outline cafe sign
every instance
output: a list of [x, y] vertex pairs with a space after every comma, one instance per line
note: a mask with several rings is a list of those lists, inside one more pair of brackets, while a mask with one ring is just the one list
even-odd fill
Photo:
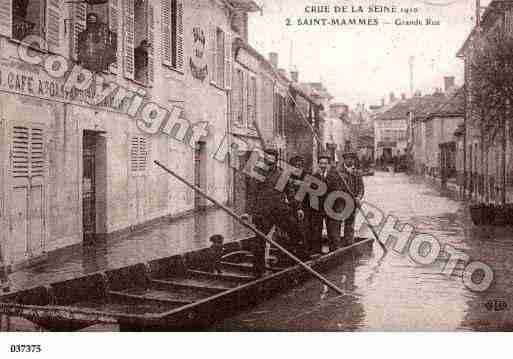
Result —
[[52, 77], [40, 67], [17, 62], [0, 61], [0, 91], [20, 94], [55, 101], [91, 106], [107, 108], [111, 110], [120, 111], [127, 105], [129, 98], [115, 100], [115, 94], [107, 96], [100, 102], [97, 99], [97, 89], [94, 83], [88, 88], [84, 90], [79, 90], [75, 88], [68, 90], [65, 89], [65, 79]]

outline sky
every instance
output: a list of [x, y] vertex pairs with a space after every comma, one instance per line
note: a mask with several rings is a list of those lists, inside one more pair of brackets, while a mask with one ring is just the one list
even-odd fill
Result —
[[[475, 23], [475, 0], [317, 0], [256, 0], [264, 12], [250, 14], [249, 31], [249, 43], [265, 56], [270, 52], [279, 52], [279, 67], [289, 70], [292, 66], [298, 69], [301, 82], [322, 81], [336, 100], [354, 106], [358, 103], [369, 105], [378, 104], [393, 91], [398, 98], [403, 92], [410, 97], [409, 59], [413, 56], [414, 90], [420, 90], [423, 94], [432, 93], [437, 88], [443, 88], [443, 76], [455, 76], [457, 85], [463, 85], [463, 60], [455, 57]], [[378, 18], [378, 26], [355, 25], [349, 26], [332, 26], [300, 25], [297, 21], [311, 18], [355, 18], [359, 19]], [[418, 19], [424, 23], [426, 18], [440, 21], [440, 25], [395, 25], [395, 20], [412, 21]], [[368, 6], [374, 4], [381, 6], [396, 7], [397, 13], [368, 13]], [[327, 5], [330, 13], [306, 13], [306, 6]], [[335, 7], [349, 6], [346, 13], [334, 13]], [[400, 13], [401, 9], [417, 8], [417, 13]], [[352, 5], [357, 11], [359, 6], [364, 7], [365, 13], [351, 12]], [[491, 0], [481, 0], [481, 6], [487, 5]], [[287, 26], [287, 18], [292, 22]]]

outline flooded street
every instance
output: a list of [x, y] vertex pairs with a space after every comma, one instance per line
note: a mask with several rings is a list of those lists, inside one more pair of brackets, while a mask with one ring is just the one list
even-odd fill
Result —
[[[415, 227], [418, 231], [433, 234], [443, 244], [449, 244], [469, 255], [472, 260], [482, 260], [494, 269], [495, 279], [489, 290], [481, 293], [469, 291], [461, 280], [461, 265], [450, 278], [442, 274], [439, 266], [423, 266], [416, 263], [407, 255], [398, 254], [391, 250], [386, 257], [382, 258], [382, 251], [375, 243], [373, 250], [361, 256], [347, 255], [343, 265], [328, 273], [327, 277], [351, 295], [337, 296], [313, 279], [292, 290], [217, 324], [210, 330], [330, 330], [353, 331], [402, 330], [513, 330], [511, 283], [513, 279], [511, 271], [513, 260], [513, 230], [505, 228], [478, 228], [472, 225], [463, 202], [459, 201], [450, 193], [441, 193], [437, 187], [401, 174], [377, 172], [375, 176], [365, 178], [366, 186], [365, 200], [384, 211]], [[208, 236], [213, 233], [223, 233], [228, 240], [238, 238], [248, 234], [220, 211], [212, 210], [200, 216], [190, 216], [113, 240], [64, 250], [51, 255], [45, 262], [26, 270], [15, 272], [10, 277], [13, 289], [54, 282], [101, 270], [115, 268], [168, 256], [208, 245]], [[35, 330], [34, 326], [23, 320], [13, 319], [9, 330]], [[495, 300], [505, 301], [508, 306], [504, 311], [484, 305]], [[99, 330], [114, 330], [117, 328], [107, 327]]]
[[[328, 273], [328, 277], [343, 289], [355, 295], [337, 297], [316, 280], [310, 280], [302, 286], [264, 303], [248, 311], [217, 325], [214, 330], [334, 330], [357, 331], [406, 330], [511, 330], [513, 326], [511, 285], [512, 281], [513, 238], [511, 229], [499, 228], [478, 228], [472, 225], [463, 203], [451, 197], [451, 193], [440, 193], [437, 187], [410, 178], [403, 174], [377, 172], [375, 176], [365, 178], [367, 191], [364, 199], [389, 214], [393, 214], [403, 222], [411, 223], [418, 231], [435, 235], [442, 244], [448, 244], [468, 254], [472, 260], [480, 260], [491, 266], [495, 273], [495, 281], [487, 291], [481, 293], [473, 292], [466, 288], [461, 279], [461, 269], [457, 270], [450, 278], [442, 274], [439, 266], [428, 267], [419, 265], [406, 255], [401, 255], [390, 250], [388, 255], [380, 261], [382, 251], [375, 243], [373, 253], [353, 260], [349, 257], [345, 264]], [[485, 306], [489, 301], [504, 300], [508, 306], [504, 311]]]

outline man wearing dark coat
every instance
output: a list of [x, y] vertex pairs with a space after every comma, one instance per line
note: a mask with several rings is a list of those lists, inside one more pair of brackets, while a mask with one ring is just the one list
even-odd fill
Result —
[[[252, 180], [253, 184], [250, 188], [253, 193], [251, 197], [253, 203], [250, 203], [250, 209], [255, 227], [265, 234], [269, 233], [274, 225], [280, 228], [288, 235], [289, 239], [298, 243], [304, 243], [304, 237], [303, 233], [300, 229], [298, 218], [298, 213], [294, 213], [291, 206], [288, 202], [285, 193], [278, 191], [275, 187], [282, 173], [277, 165], [278, 157], [278, 152], [273, 149], [265, 149], [265, 157], [262, 161], [267, 165], [268, 171], [262, 170], [262, 166], [259, 167], [257, 172], [265, 177], [265, 181]], [[254, 274], [261, 277], [265, 271], [265, 249], [266, 241], [260, 238], [256, 238], [253, 246], [254, 262]], [[302, 253], [298, 253], [299, 257], [303, 257]]]
[[[336, 250], [339, 244], [341, 231], [341, 221], [328, 215], [324, 207], [324, 203], [328, 195], [332, 192], [341, 190], [341, 184], [340, 177], [335, 168], [331, 164], [331, 158], [329, 154], [322, 154], [319, 157], [319, 169], [312, 175], [326, 184], [327, 190], [324, 195], [319, 198], [319, 209], [312, 208], [311, 211], [312, 230], [311, 237], [312, 244], [311, 248], [313, 253], [322, 253], [322, 239], [323, 223], [326, 224], [329, 248], [330, 252]], [[339, 198], [335, 202], [333, 209], [337, 214], [343, 210], [343, 200]]]
[[[344, 160], [338, 171], [342, 181], [342, 190], [348, 192], [354, 199], [357, 206], [359, 203], [363, 197], [365, 192], [363, 179], [361, 174], [356, 165], [357, 158], [355, 153], [348, 152], [343, 155]], [[347, 245], [353, 244], [354, 240], [354, 226], [356, 211], [356, 205], [348, 218], [344, 220], [344, 244]], [[346, 186], [346, 184], [349, 188], [349, 192]]]

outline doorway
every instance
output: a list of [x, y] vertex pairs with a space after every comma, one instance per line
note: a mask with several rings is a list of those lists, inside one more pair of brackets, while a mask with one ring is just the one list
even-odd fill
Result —
[[85, 130], [83, 134], [83, 166], [82, 189], [83, 222], [83, 238], [84, 242], [93, 240], [96, 238], [97, 230], [97, 223], [96, 219], [97, 213], [97, 208], [96, 204], [97, 200], [97, 150], [98, 132], [90, 131]]
[[[207, 188], [207, 178], [206, 174], [207, 170], [206, 162], [207, 162], [206, 150], [206, 146], [205, 142], [197, 142], [196, 144], [194, 156], [194, 184], [208, 193], [209, 191]], [[194, 202], [195, 210], [200, 210], [205, 209], [207, 205], [207, 201], [203, 196], [196, 192], [195, 193], [194, 198]]]

